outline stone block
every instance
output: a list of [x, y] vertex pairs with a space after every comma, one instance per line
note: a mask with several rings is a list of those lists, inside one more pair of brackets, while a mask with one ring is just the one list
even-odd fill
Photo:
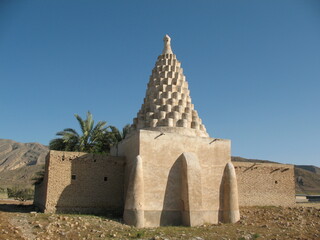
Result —
[[199, 129], [200, 127], [198, 122], [197, 121], [193, 121], [192, 123], [191, 121], [191, 128], [195, 129]]
[[152, 119], [150, 122], [150, 127], [156, 127], [157, 125], [158, 119]]
[[180, 119], [181, 114], [177, 111], [173, 111], [173, 119], [176, 121]]
[[167, 112], [171, 112], [172, 110], [172, 105], [168, 104], [166, 105], [165, 106], [165, 111]]
[[180, 118], [180, 120], [176, 121], [176, 127], [183, 127], [183, 122]]
[[[170, 92], [168, 91], [172, 92], [173, 90], [173, 86], [169, 84], [168, 83], [167, 91]], [[170, 79], [171, 83], [172, 85], [172, 79]]]
[[173, 100], [174, 99], [178, 99], [178, 95], [179, 97], [178, 92], [173, 92], [172, 95]]
[[170, 127], [174, 127], [173, 123], [173, 119], [172, 118], [168, 118], [167, 121], [167, 126]]
[[184, 119], [188, 120], [189, 116], [189, 114], [187, 113], [182, 113], [182, 119]]
[[189, 127], [188, 120], [186, 119], [182, 119], [182, 127], [187, 128]]
[[157, 125], [158, 126], [160, 127], [167, 126], [167, 119], [163, 118], [165, 119], [159, 119]]
[[146, 115], [146, 120], [154, 119], [153, 118], [154, 113], [152, 112], [147, 112]]
[[198, 117], [198, 114], [196, 110], [192, 110], [192, 116], [194, 117]]
[[166, 117], [167, 112], [163, 111], [160, 111], [159, 114], [159, 119], [165, 119]]

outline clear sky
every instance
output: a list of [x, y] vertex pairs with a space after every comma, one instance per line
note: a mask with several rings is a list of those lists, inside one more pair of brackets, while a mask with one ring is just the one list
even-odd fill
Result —
[[284, 163], [320, 165], [320, 1], [270, 0], [216, 1], [212, 0], [184, 1], [132, 1], [36, 0], [30, 1], [0, 0], [0, 138], [24, 142], [39, 142], [47, 145], [56, 132], [68, 127], [78, 128], [74, 113], [84, 117], [89, 109], [97, 122], [103, 120], [120, 128], [126, 124], [131, 123], [142, 103], [151, 71], [163, 47], [163, 36], [168, 33], [172, 39], [172, 49], [182, 63], [190, 89], [193, 102], [211, 137], [232, 139], [232, 155], [276, 161]]

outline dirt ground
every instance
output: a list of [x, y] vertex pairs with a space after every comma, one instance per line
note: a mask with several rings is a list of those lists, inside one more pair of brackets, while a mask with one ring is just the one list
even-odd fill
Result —
[[310, 203], [298, 204], [292, 207], [249, 207], [241, 208], [241, 220], [235, 224], [223, 224], [213, 225], [207, 224], [197, 227], [164, 227], [143, 229], [139, 229], [122, 224], [121, 219], [112, 219], [103, 217], [88, 215], [50, 214], [36, 213], [30, 202], [4, 201], [0, 201], [0, 239], [38, 239], [72, 239], [76, 240], [95, 239], [128, 239], [174, 240], [179, 239], [198, 240], [219, 239], [223, 240], [234, 239], [242, 240], [257, 239], [320, 239], [320, 203]]

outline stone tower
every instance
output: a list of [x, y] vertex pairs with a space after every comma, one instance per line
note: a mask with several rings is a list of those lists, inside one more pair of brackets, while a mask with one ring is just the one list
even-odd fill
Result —
[[235, 171], [231, 163], [230, 148], [230, 140], [210, 138], [191, 101], [188, 85], [180, 63], [171, 50], [170, 38], [167, 34], [164, 38], [164, 48], [162, 53], [158, 58], [155, 66], [150, 77], [145, 97], [142, 106], [133, 122], [130, 133], [126, 139], [120, 143], [115, 154], [126, 158], [124, 186], [125, 194], [124, 219], [125, 223], [139, 227], [152, 227], [166, 225], [177, 225], [196, 226], [204, 223], [235, 222], [239, 220], [239, 215], [237, 185]]
[[188, 88], [188, 83], [181, 67], [181, 64], [173, 53], [171, 47], [171, 39], [167, 34], [164, 38], [164, 48], [162, 54], [158, 58], [149, 80], [145, 98], [140, 110], [133, 122], [133, 129], [143, 129], [156, 130], [164, 132], [173, 132], [193, 136], [208, 137], [206, 130], [191, 101], [190, 92]]

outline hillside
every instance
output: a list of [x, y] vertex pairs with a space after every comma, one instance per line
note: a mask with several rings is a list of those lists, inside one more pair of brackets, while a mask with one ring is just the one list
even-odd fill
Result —
[[[319, 195], [320, 195], [320, 168], [315, 166], [309, 165], [294, 165], [295, 179], [296, 194]], [[240, 157], [232, 157], [232, 161], [241, 162], [246, 162], [267, 163], [277, 163], [270, 161], [266, 160], [248, 159]]]
[[320, 168], [312, 165], [297, 165], [298, 168], [306, 170], [314, 173], [320, 175]]
[[45, 158], [48, 152], [48, 147], [38, 143], [20, 143], [10, 140], [0, 139], [0, 187], [8, 187], [12, 186], [17, 185], [25, 187], [30, 187], [32, 184], [32, 178], [34, 177], [35, 173], [42, 169], [45, 161]]
[[[313, 168], [301, 168], [299, 164], [295, 166], [296, 187], [296, 193], [298, 194], [319, 195], [320, 195], [320, 174], [319, 172], [320, 168], [313, 166], [309, 166]], [[309, 170], [307, 169], [313, 169], [316, 171]]]

